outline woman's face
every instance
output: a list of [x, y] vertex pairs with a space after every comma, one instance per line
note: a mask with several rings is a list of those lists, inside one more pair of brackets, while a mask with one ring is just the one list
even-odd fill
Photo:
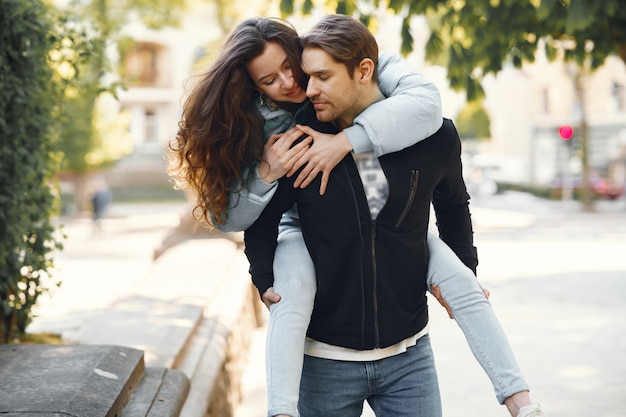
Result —
[[297, 83], [293, 75], [292, 69], [285, 51], [280, 45], [274, 42], [268, 42], [263, 53], [248, 63], [247, 68], [249, 74], [253, 81], [260, 90], [273, 100], [277, 102], [300, 103], [304, 102], [306, 98], [306, 93]]

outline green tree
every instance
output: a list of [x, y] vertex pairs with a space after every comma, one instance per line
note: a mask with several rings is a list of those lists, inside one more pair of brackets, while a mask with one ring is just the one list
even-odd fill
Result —
[[97, 147], [96, 134], [93, 128], [93, 105], [102, 88], [98, 73], [94, 68], [98, 66], [96, 62], [102, 48], [101, 42], [71, 14], [61, 12], [56, 15], [55, 35], [50, 56], [57, 98], [54, 113], [59, 124], [59, 133], [56, 143], [57, 149], [62, 153], [62, 162], [61, 171], [73, 173], [74, 185], [75, 209], [81, 212], [83, 208], [84, 194], [88, 172], [99, 167], [88, 163], [87, 155]]
[[55, 124], [53, 115], [54, 101], [54, 89], [49, 88], [51, 73], [47, 58], [51, 43], [50, 30], [50, 18], [40, 0], [0, 0], [0, 248], [0, 342], [9, 342], [15, 334], [23, 333], [31, 318], [31, 310], [38, 298], [54, 281], [51, 275], [53, 265], [52, 252], [62, 246], [51, 222], [55, 201], [50, 181], [57, 165], [53, 147]]
[[[51, 216], [59, 211], [58, 189], [52, 180], [60, 169], [69, 169], [81, 175], [96, 167], [101, 167], [113, 160], [98, 150], [105, 138], [98, 128], [98, 99], [106, 92], [114, 92], [120, 85], [103, 85], [103, 76], [109, 69], [105, 49], [118, 33], [131, 11], [138, 13], [150, 28], [176, 23], [184, 4], [182, 0], [115, 2], [109, 7], [106, 1], [96, 0], [88, 4], [77, 2], [62, 11], [40, 0], [0, 0], [0, 322], [0, 341], [10, 341], [15, 334], [24, 332], [32, 317], [31, 311], [39, 296], [59, 282], [53, 279], [53, 252], [62, 248], [61, 238], [51, 223]], [[107, 129], [115, 128], [110, 122]]]
[[456, 124], [459, 134], [462, 139], [477, 140], [485, 140], [489, 139], [491, 135], [490, 130], [490, 122], [489, 117], [481, 101], [476, 101], [468, 102], [464, 108], [459, 113], [456, 118]]
[[[453, 89], [466, 91], [469, 102], [479, 99], [485, 95], [481, 83], [486, 74], [495, 74], [502, 70], [504, 63], [510, 63], [519, 68], [524, 62], [533, 63], [538, 50], [544, 46], [548, 58], [575, 63], [577, 70], [573, 79], [582, 104], [584, 93], [581, 88], [580, 79], [603, 64], [609, 55], [619, 55], [626, 63], [626, 8], [621, 0], [527, 0], [389, 0], [387, 6], [394, 13], [403, 17], [401, 32], [403, 53], [407, 54], [413, 50], [413, 37], [411, 31], [412, 18], [419, 15], [428, 15], [431, 28], [431, 34], [426, 46], [426, 56], [430, 59], [441, 59], [441, 54], [446, 53], [447, 76]], [[373, 18], [371, 10], [376, 10], [380, 2], [376, 0], [366, 0], [358, 2], [352, 0], [326, 1], [327, 5], [335, 8], [337, 12], [358, 16], [362, 21], [367, 22]], [[583, 108], [579, 131], [584, 180], [588, 179], [589, 173], [587, 145], [587, 123]], [[294, 11], [294, 0], [281, 0], [281, 11], [287, 15]], [[592, 209], [589, 188], [583, 191], [583, 203], [586, 209]], [[296, 5], [305, 13], [311, 9], [310, 0]]]
[[509, 62], [519, 69], [524, 63], [532, 63], [539, 52], [544, 51], [550, 60], [560, 59], [571, 64], [573, 85], [577, 95], [578, 106], [581, 110], [578, 133], [583, 180], [582, 198], [583, 206], [588, 212], [594, 209], [589, 185], [588, 128], [582, 79], [603, 64], [609, 55], [618, 55], [626, 63], [626, 10], [619, 0], [607, 0], [600, 2], [589, 0], [537, 0], [525, 2], [501, 0], [480, 0], [463, 2], [443, 1], [423, 2], [412, 12], [417, 13], [427, 13], [436, 8], [438, 19], [431, 20], [435, 27], [427, 44], [427, 56], [433, 56], [441, 52], [443, 45], [449, 45], [447, 66], [449, 83], [453, 88], [466, 91], [469, 101], [485, 96], [480, 83], [487, 74], [495, 74], [502, 70], [503, 64]]
[[[74, 182], [74, 205], [77, 212], [83, 212], [86, 199], [86, 186], [90, 173], [96, 170], [109, 167], [124, 154], [124, 150], [128, 150], [128, 146], [112, 146], [115, 151], [104, 149], [112, 144], [104, 139], [104, 132], [98, 129], [98, 101], [105, 92], [115, 96], [118, 90], [123, 87], [119, 81], [107, 82], [105, 75], [115, 73], [108, 54], [109, 46], [123, 44], [127, 49], [130, 43], [121, 34], [123, 26], [134, 16], [138, 16], [148, 28], [157, 29], [166, 26], [177, 26], [186, 7], [185, 0], [161, 0], [155, 1], [135, 0], [124, 2], [105, 0], [73, 1], [63, 10], [59, 22], [59, 34], [57, 46], [57, 77], [63, 81], [58, 113], [61, 124], [61, 133], [59, 137], [59, 148], [63, 154], [63, 170], [73, 174]], [[121, 136], [120, 141], [127, 139]]]

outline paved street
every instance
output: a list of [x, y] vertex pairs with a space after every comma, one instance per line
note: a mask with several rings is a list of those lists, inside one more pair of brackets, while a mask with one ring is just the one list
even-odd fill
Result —
[[[624, 416], [623, 405], [626, 400], [626, 306], [626, 202], [600, 202], [597, 213], [581, 213], [575, 204], [540, 200], [524, 194], [508, 193], [474, 200], [472, 206], [480, 261], [478, 278], [492, 293], [491, 301], [504, 327], [532, 390], [532, 397], [542, 403], [549, 417], [571, 417], [578, 416], [613, 417]], [[177, 224], [183, 204], [162, 205], [114, 205], [101, 234], [93, 234], [89, 219], [65, 220], [66, 250], [57, 256], [58, 276], [64, 283], [53, 296], [42, 303], [30, 331], [49, 331], [61, 333], [68, 339], [86, 318], [132, 288], [150, 267], [153, 253], [170, 230]], [[505, 408], [497, 404], [489, 381], [472, 356], [460, 330], [437, 304], [431, 302], [431, 331], [446, 417], [508, 416]], [[236, 417], [263, 417], [265, 412], [264, 369], [263, 359], [264, 327], [254, 334], [254, 343], [243, 386], [244, 399]], [[365, 410], [363, 416], [372, 416], [371, 411]]]

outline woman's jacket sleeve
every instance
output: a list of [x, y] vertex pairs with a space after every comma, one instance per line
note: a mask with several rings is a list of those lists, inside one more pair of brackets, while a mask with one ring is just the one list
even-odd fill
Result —
[[439, 91], [433, 82], [427, 79], [417, 72], [400, 56], [381, 53], [379, 57], [378, 76], [380, 90], [387, 98], [371, 105], [355, 118], [354, 125], [344, 130], [356, 153], [372, 151], [378, 156], [398, 151], [410, 146], [432, 135], [439, 130], [443, 123], [441, 99]]
[[227, 211], [227, 219], [225, 224], [216, 226], [221, 232], [237, 232], [245, 230], [253, 224], [276, 192], [278, 181], [271, 183], [267, 183], [260, 178], [257, 167], [255, 168], [253, 178], [244, 186], [239, 187], [240, 192], [231, 192], [229, 195], [229, 203]]

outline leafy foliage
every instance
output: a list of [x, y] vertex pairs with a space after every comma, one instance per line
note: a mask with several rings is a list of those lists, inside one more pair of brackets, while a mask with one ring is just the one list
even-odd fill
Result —
[[[102, 92], [115, 90], [119, 84], [104, 85], [101, 81], [102, 75], [109, 70], [108, 61], [105, 54], [106, 39], [95, 29], [99, 27], [85, 17], [85, 11], [79, 13], [77, 9], [59, 11], [56, 21], [54, 41], [51, 51], [53, 74], [58, 89], [57, 94], [56, 113], [60, 127], [58, 146], [63, 155], [63, 170], [79, 173], [83, 173], [101, 167], [103, 162], [94, 164], [86, 156], [100, 145], [97, 132], [94, 128], [95, 106], [96, 99]], [[104, 161], [105, 164], [113, 161]]]
[[[112, 152], [96, 152], [107, 139], [97, 131], [97, 99], [105, 92], [115, 92], [119, 84], [103, 85], [102, 76], [110, 70], [105, 50], [108, 43], [115, 39], [124, 23], [135, 13], [150, 28], [177, 24], [186, 0], [134, 0], [130, 2], [76, 1], [65, 10], [58, 10], [41, 0], [0, 0], [0, 139], [0, 280], [0, 341], [9, 342], [15, 333], [23, 333], [31, 320], [33, 307], [40, 295], [56, 283], [51, 274], [54, 266], [51, 254], [62, 247], [61, 239], [50, 222], [58, 204], [51, 179], [61, 168], [76, 172], [85, 172], [111, 162]], [[109, 117], [106, 122], [108, 131], [119, 123]]]
[[[96, 170], [109, 167], [132, 150], [131, 143], [127, 134], [111, 137], [121, 129], [108, 129], [112, 126], [119, 127], [121, 123], [130, 123], [125, 114], [113, 115], [102, 115], [102, 106], [98, 107], [103, 92], [115, 97], [123, 84], [117, 81], [109, 82], [104, 75], [116, 72], [110, 63], [109, 45], [119, 45], [128, 50], [133, 44], [121, 36], [122, 27], [130, 20], [136, 17], [151, 29], [177, 25], [186, 6], [185, 0], [155, 0], [109, 1], [93, 0], [89, 1], [73, 0], [59, 12], [56, 28], [56, 35], [53, 51], [55, 78], [59, 83], [57, 114], [61, 126], [58, 141], [58, 146], [63, 155], [63, 170], [73, 174], [75, 192], [74, 201], [76, 212], [81, 212], [85, 203], [86, 183], [89, 173]], [[101, 128], [104, 116], [108, 124], [105, 132]]]
[[[564, 59], [586, 65], [592, 70], [601, 66], [609, 55], [618, 54], [626, 63], [626, 10], [621, 0], [528, 0], [389, 0], [387, 6], [393, 13], [404, 17], [400, 35], [402, 39], [401, 50], [404, 55], [413, 51], [413, 39], [410, 25], [412, 17], [419, 15], [428, 15], [431, 34], [426, 46], [427, 59], [446, 62], [449, 81], [452, 88], [465, 91], [470, 102], [485, 95], [480, 83], [485, 75], [498, 73], [508, 61], [518, 68], [525, 62], [533, 62], [537, 49], [545, 44], [549, 58], [557, 58], [559, 50], [564, 50]], [[354, 10], [348, 8], [340, 1], [334, 9], [339, 13], [375, 18], [371, 11], [377, 9], [378, 0], [366, 0], [354, 6]], [[286, 16], [294, 12], [294, 0], [281, 0], [281, 10]], [[326, 0], [326, 5], [333, 6], [333, 1]]]
[[474, 101], [466, 104], [466, 105], [459, 113], [455, 121], [458, 132], [462, 139], [484, 140], [489, 139], [491, 135], [490, 130], [490, 122], [489, 117], [481, 101]]
[[50, 220], [55, 201], [49, 181], [57, 166], [52, 144], [53, 133], [55, 126], [52, 113], [54, 105], [54, 90], [49, 88], [52, 75], [47, 59], [50, 48], [50, 18], [40, 0], [0, 0], [0, 138], [0, 261], [0, 341], [8, 342], [14, 332], [23, 333], [31, 318], [31, 310], [38, 298], [53, 281], [50, 272], [53, 266], [52, 252], [61, 246]]
[[[413, 16], [426, 14], [432, 32], [426, 46], [426, 56], [428, 60], [446, 63], [447, 77], [452, 88], [458, 91], [464, 90], [469, 102], [481, 100], [485, 94], [481, 84], [487, 74], [497, 74], [507, 62], [519, 68], [526, 62], [532, 63], [538, 50], [543, 47], [549, 60], [560, 58], [577, 64], [582, 73], [586, 74], [603, 65], [609, 55], [619, 55], [626, 64], [626, 10], [623, 0], [452, 0], [388, 0], [387, 6], [394, 14], [403, 16], [401, 52], [406, 55], [412, 51], [414, 46], [410, 23]], [[589, 174], [586, 121], [583, 114], [580, 128], [581, 156], [583, 176], [583, 205], [586, 210], [592, 210], [587, 178]], [[368, 17], [379, 7], [379, 0], [362, 0], [354, 12], [346, 10], [345, 14]], [[281, 9], [285, 14], [293, 12], [293, 0], [281, 0]], [[337, 2], [336, 13], [345, 13]], [[327, 6], [331, 6], [335, 0], [325, 0]]]

